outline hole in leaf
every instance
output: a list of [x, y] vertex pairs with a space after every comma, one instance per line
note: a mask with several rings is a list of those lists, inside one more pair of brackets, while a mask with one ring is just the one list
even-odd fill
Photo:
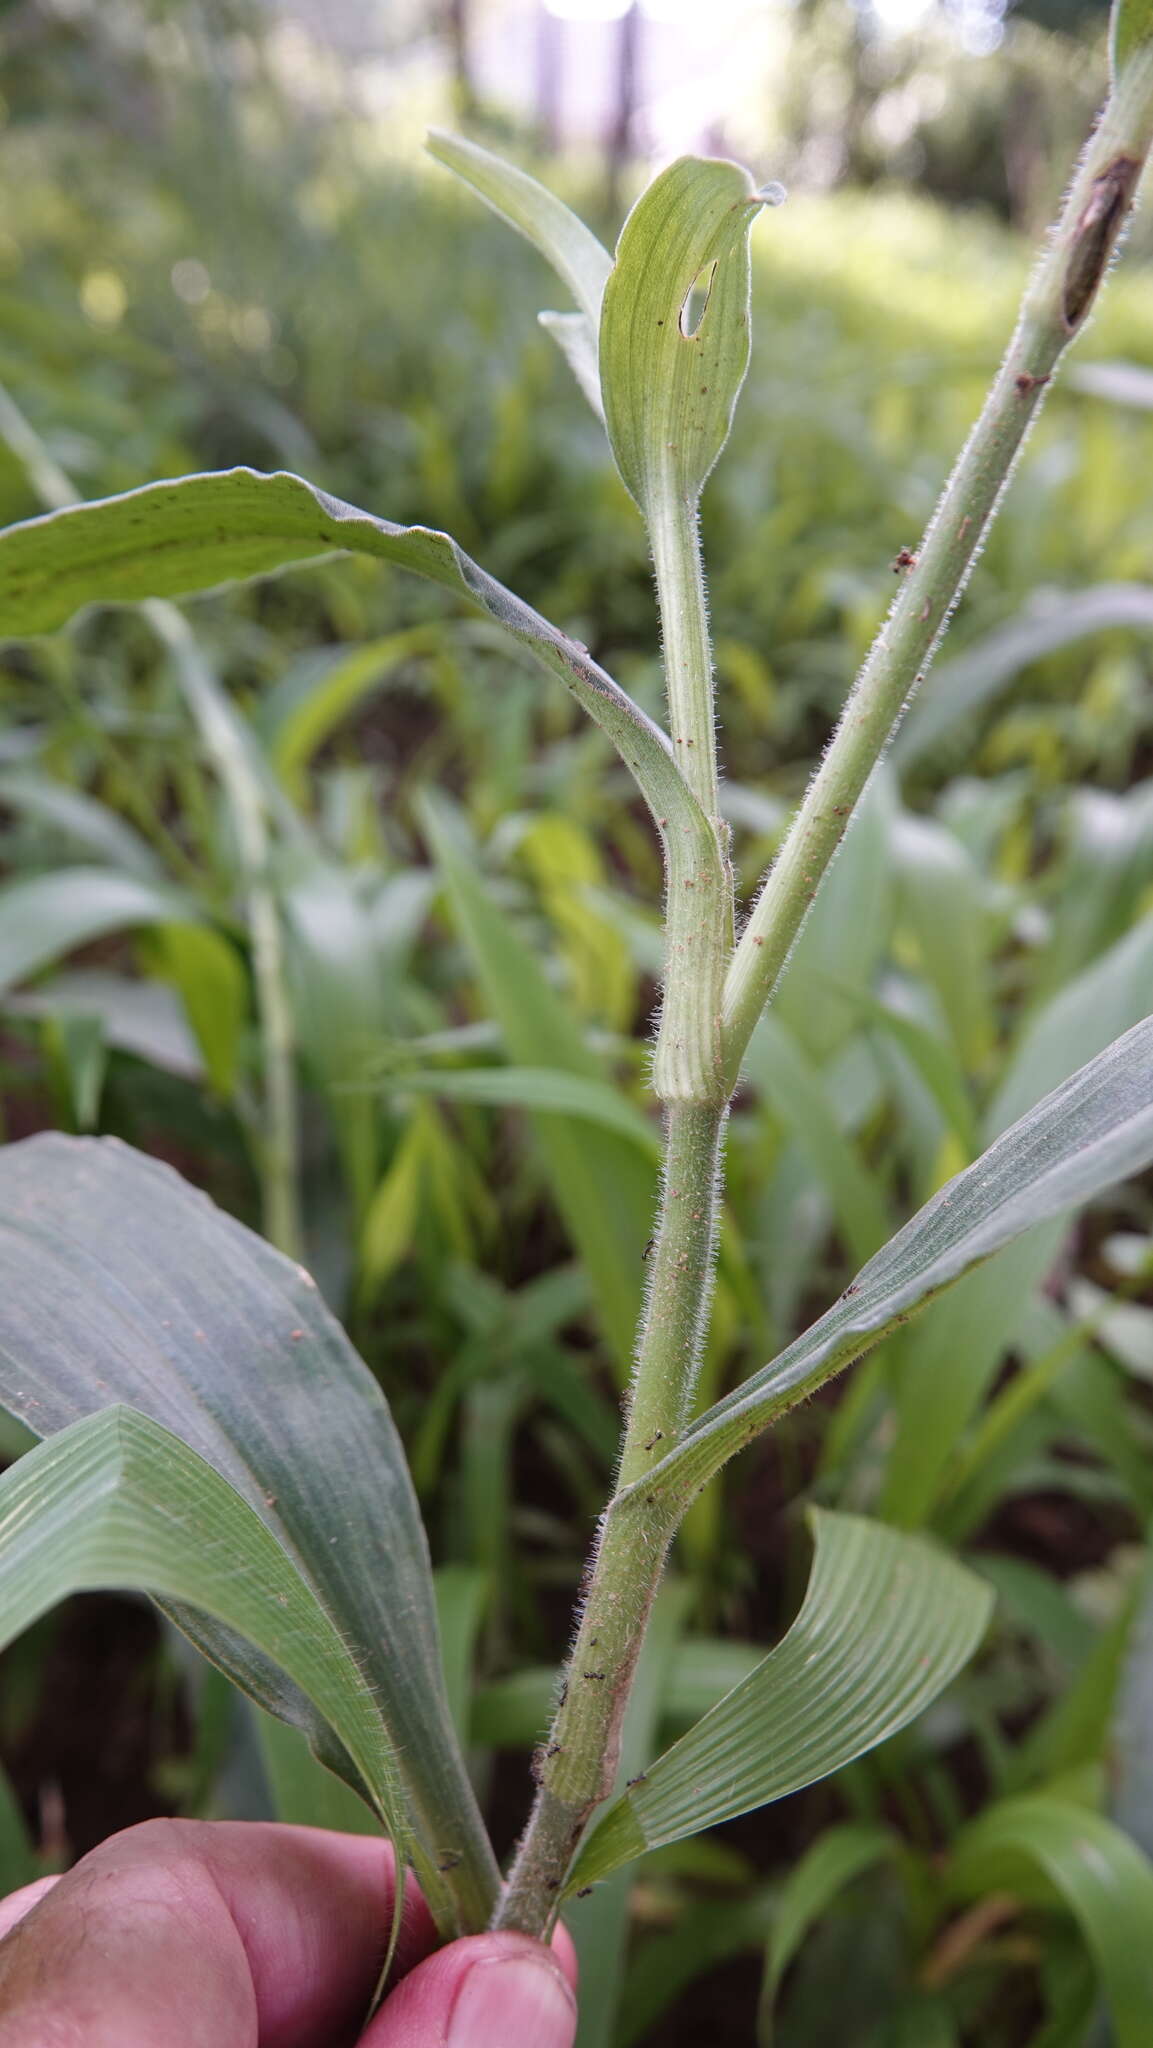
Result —
[[684, 299], [679, 316], [679, 329], [683, 337], [692, 340], [698, 335], [706, 313], [717, 266], [714, 260], [701, 271]]

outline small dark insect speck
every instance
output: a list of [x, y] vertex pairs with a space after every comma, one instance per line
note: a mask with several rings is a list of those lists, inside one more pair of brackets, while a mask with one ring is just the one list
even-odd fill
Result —
[[916, 554], [904, 546], [898, 553], [892, 565], [894, 573], [916, 566], [917, 558]]

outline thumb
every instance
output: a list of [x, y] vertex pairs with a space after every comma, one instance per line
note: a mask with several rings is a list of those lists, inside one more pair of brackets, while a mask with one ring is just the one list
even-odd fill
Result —
[[572, 2048], [577, 2022], [576, 1998], [557, 1954], [522, 1935], [503, 1933], [463, 1938], [426, 1959], [410, 1972], [390, 1996], [362, 2038], [361, 2048], [510, 2048], [510, 2042], [533, 2048]]

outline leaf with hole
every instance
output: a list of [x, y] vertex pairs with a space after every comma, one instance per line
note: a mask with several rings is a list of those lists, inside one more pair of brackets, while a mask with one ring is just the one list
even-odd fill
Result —
[[[624, 223], [605, 293], [600, 332], [601, 381], [610, 443], [623, 481], [647, 517], [670, 498], [694, 504], [723, 448], [748, 365], [750, 342], [749, 302], [751, 273], [748, 240], [753, 220], [765, 202], [742, 167], [727, 161], [684, 157], [672, 164], [648, 187]], [[699, 309], [691, 303], [697, 286], [704, 297]]]

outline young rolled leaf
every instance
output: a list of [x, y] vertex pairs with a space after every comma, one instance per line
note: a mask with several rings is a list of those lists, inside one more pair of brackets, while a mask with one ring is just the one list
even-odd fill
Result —
[[568, 206], [534, 178], [466, 139], [434, 128], [428, 134], [426, 146], [433, 157], [469, 185], [495, 211], [539, 250], [571, 293], [595, 332], [600, 320], [601, 303], [613, 260], [594, 234]]
[[433, 157], [461, 178], [497, 213], [539, 250], [577, 301], [579, 313], [542, 313], [539, 320], [561, 348], [590, 404], [599, 416], [603, 413], [598, 366], [598, 340], [603, 294], [613, 261], [596, 237], [570, 208], [529, 175], [465, 139], [433, 129], [426, 144]]
[[[52, 1133], [0, 1150], [0, 1403], [42, 1437], [122, 1401], [180, 1438], [238, 1492], [292, 1559], [347, 1647], [397, 1756], [418, 1872], [444, 1930], [485, 1924], [497, 1876], [444, 1702], [427, 1546], [400, 1442], [380, 1391], [304, 1273], [161, 1165], [111, 1140], [79, 1141]], [[300, 1690], [226, 1621], [206, 1620], [166, 1594], [163, 1602], [186, 1633], [264, 1707], [301, 1727], [324, 1762], [358, 1787], [361, 1771]]]
[[950, 1874], [950, 1888], [962, 1896], [981, 1896], [993, 1892], [1022, 1892], [1027, 1899], [1036, 1896], [1038, 1877], [1043, 1882], [1039, 1902], [1048, 1906], [1054, 1889], [1076, 1920], [1095, 1964], [1109, 2009], [1116, 2048], [1148, 2048], [1153, 2000], [1153, 1867], [1133, 1842], [1101, 1815], [1054, 1797], [1033, 1795], [996, 1804], [960, 1835]]
[[859, 1274], [829, 1311], [773, 1361], [692, 1423], [679, 1446], [649, 1471], [644, 1491], [687, 1501], [742, 1445], [967, 1272], [1034, 1225], [1085, 1202], [1153, 1161], [1153, 1017], [1123, 1035], [1012, 1125], [973, 1165], [947, 1183]]
[[813, 1510], [815, 1557], [808, 1589], [798, 1617], [780, 1645], [610, 1808], [594, 1826], [568, 1876], [567, 1889], [589, 1884], [646, 1851], [691, 1835], [811, 1784], [864, 1753], [909, 1723], [960, 1670], [980, 1641], [991, 1611], [992, 1593], [975, 1575], [921, 1539], [906, 1536], [863, 1518]]
[[[626, 220], [605, 292], [600, 335], [601, 379], [610, 444], [623, 480], [647, 518], [657, 516], [666, 497], [694, 505], [728, 437], [732, 415], [748, 366], [750, 343], [749, 305], [751, 272], [748, 239], [752, 221], [765, 202], [744, 169], [728, 161], [685, 157], [672, 164], [649, 186]], [[697, 283], [706, 297], [694, 325], [690, 301]]]
[[402, 1855], [409, 1847], [409, 1823], [395, 1752], [363, 1677], [322, 1602], [286, 1549], [234, 1487], [176, 1436], [133, 1408], [114, 1406], [74, 1424], [35, 1447], [0, 1479], [0, 1648], [63, 1599], [79, 1591], [131, 1589], [185, 1605], [236, 1632], [290, 1676], [340, 1739]]

